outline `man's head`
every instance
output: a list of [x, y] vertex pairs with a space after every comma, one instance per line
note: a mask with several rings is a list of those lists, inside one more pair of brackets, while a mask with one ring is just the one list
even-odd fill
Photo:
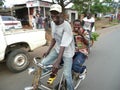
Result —
[[88, 18], [86, 19], [90, 19], [91, 17], [91, 13], [87, 13], [86, 17]]
[[53, 4], [52, 6], [51, 4], [50, 11], [52, 20], [57, 24], [60, 22], [60, 19], [62, 11], [62, 7], [58, 4]]
[[55, 12], [61, 13], [62, 11], [62, 7], [58, 4], [54, 4], [53, 5], [52, 4], [50, 8], [50, 12], [53, 11], [57, 11]]

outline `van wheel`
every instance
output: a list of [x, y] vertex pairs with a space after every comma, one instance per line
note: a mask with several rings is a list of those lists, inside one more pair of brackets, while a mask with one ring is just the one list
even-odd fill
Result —
[[30, 57], [27, 51], [21, 49], [17, 49], [15, 50], [14, 50], [7, 55], [7, 61], [6, 62], [7, 66], [10, 70], [11, 71], [15, 73], [21, 72], [22, 71], [26, 69], [29, 65], [30, 61], [29, 62], [30, 58]]

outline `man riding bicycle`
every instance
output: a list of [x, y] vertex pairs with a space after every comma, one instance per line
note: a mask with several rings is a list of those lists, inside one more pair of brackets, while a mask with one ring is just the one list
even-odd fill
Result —
[[74, 54], [75, 50], [74, 41], [72, 29], [70, 24], [68, 23], [70, 22], [65, 21], [63, 17], [62, 11], [62, 7], [58, 4], [53, 4], [50, 8], [50, 12], [52, 20], [51, 25], [52, 34], [52, 38], [51, 45], [50, 44], [49, 48], [46, 53], [44, 53], [45, 58], [40, 62], [44, 65], [52, 64], [53, 62], [53, 67], [52, 71], [54, 71], [59, 68], [59, 65], [62, 59], [63, 59], [64, 63], [63, 67], [63, 71], [65, 78], [67, 82], [67, 90], [74, 90], [72, 80], [71, 70], [72, 66], [72, 58]]

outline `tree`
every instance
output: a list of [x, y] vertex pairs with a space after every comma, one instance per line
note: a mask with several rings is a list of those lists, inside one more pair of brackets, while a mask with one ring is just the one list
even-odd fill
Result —
[[80, 14], [81, 14], [87, 11], [88, 7], [89, 2], [88, 4], [89, 0], [73, 0], [74, 5], [73, 6], [72, 8], [77, 10], [79, 13]]
[[98, 0], [94, 0], [94, 3], [91, 7], [91, 12], [94, 13], [102, 13], [111, 12], [113, 10], [111, 6], [112, 0], [104, 0], [101, 2]]
[[108, 11], [112, 10], [111, 4], [112, 6], [112, 0], [103, 0], [101, 3], [100, 0], [73, 0], [74, 5], [73, 8], [77, 10], [79, 13], [79, 14], [88, 12], [88, 11], [94, 14], [97, 13], [104, 13]]
[[0, 6], [4, 5], [4, 0], [0, 0]]
[[105, 11], [113, 12], [111, 13], [116, 13], [118, 11], [116, 10], [120, 11], [117, 9], [120, 9], [120, 0], [118, 0], [118, 2], [115, 1], [117, 0], [105, 0], [103, 1], [104, 5], [105, 5], [110, 8], [106, 8], [108, 9]]
[[[65, 14], [65, 7], [70, 3], [75, 0], [52, 0], [52, 3], [57, 3], [61, 5], [62, 6], [62, 10], [63, 12], [61, 13]], [[45, 1], [43, 0], [38, 0], [41, 1]]]

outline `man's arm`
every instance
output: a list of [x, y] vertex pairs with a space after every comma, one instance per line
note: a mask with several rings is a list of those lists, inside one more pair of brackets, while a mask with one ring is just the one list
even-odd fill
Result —
[[81, 25], [84, 26], [84, 20], [82, 20]]
[[56, 42], [54, 38], [53, 38], [49, 47], [46, 53], [43, 54], [43, 56], [47, 56], [55, 44]]
[[94, 25], [94, 22], [92, 22], [91, 25], [91, 32]]
[[66, 47], [61, 46], [60, 49], [57, 60], [56, 61], [53, 66], [55, 70], [57, 68], [58, 68], [60, 63], [62, 59], [65, 48]]
[[56, 42], [55, 39], [52, 39], [50, 46], [48, 50], [49, 51], [52, 49]]

